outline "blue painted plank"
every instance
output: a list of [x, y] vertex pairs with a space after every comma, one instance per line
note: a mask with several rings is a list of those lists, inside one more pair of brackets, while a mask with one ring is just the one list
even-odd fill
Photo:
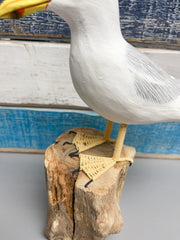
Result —
[[[106, 120], [94, 112], [89, 111], [51, 110], [47, 110], [16, 108], [0, 108], [0, 148], [20, 148], [41, 149], [45, 149], [50, 145], [55, 142], [56, 137], [68, 130], [75, 127], [89, 127], [99, 129], [103, 131], [105, 130]], [[146, 153], [173, 154], [180, 154], [180, 122], [173, 122], [169, 123], [163, 123], [144, 125], [129, 125], [126, 137], [125, 144], [136, 147], [137, 152]], [[116, 138], [120, 124], [115, 124], [112, 133], [112, 137]]]
[[[121, 26], [124, 37], [127, 39], [144, 42], [151, 41], [149, 42], [175, 44], [180, 46], [180, 4], [179, 0], [119, 0]], [[20, 36], [24, 38], [33, 37], [33, 38], [37, 37], [44, 38], [44, 37], [53, 38], [57, 40], [57, 38], [67, 42], [70, 41], [70, 31], [68, 25], [60, 17], [55, 14], [51, 12], [42, 12], [40, 13], [36, 13], [25, 18], [20, 20], [4, 20], [0, 19], [0, 36], [9, 36], [7, 35], [16, 36]]]

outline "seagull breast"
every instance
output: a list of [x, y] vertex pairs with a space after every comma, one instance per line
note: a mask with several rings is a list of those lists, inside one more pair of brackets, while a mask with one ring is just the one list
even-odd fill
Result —
[[[104, 1], [100, 0], [79, 1], [71, 0], [64, 1], [60, 0], [53, 0], [48, 8], [63, 17], [69, 24], [71, 32], [70, 69], [73, 83], [77, 92], [86, 104], [95, 111], [104, 117], [114, 122], [129, 124], [139, 124], [166, 121], [180, 121], [180, 81], [175, 79], [155, 64], [138, 50], [125, 41], [120, 30], [118, 1], [114, 1], [108, 0]], [[62, 1], [66, 6], [59, 6]]]

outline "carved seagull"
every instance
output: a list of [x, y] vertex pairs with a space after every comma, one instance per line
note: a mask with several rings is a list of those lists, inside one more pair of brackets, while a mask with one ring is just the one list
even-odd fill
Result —
[[[126, 160], [120, 157], [127, 126], [129, 124], [145, 124], [157, 122], [174, 121], [180, 121], [180, 80], [176, 79], [157, 66], [145, 55], [125, 41], [120, 30], [118, 0], [26, 0], [4, 0], [0, 6], [0, 17], [5, 18], [22, 18], [34, 12], [45, 10], [49, 10], [54, 12], [63, 18], [69, 24], [71, 31], [70, 70], [73, 83], [76, 90], [84, 102], [92, 109], [108, 120], [106, 130], [103, 138], [92, 138], [88, 136], [81, 136], [74, 142], [80, 152], [103, 142], [109, 140], [112, 127], [114, 122], [120, 123], [121, 125], [112, 158], [108, 160], [110, 167], [114, 162]], [[90, 174], [87, 169], [86, 173], [91, 179], [96, 179], [97, 175]], [[86, 144], [86, 149], [84, 149], [81, 143], [82, 137]], [[82, 153], [79, 159], [83, 161]]]

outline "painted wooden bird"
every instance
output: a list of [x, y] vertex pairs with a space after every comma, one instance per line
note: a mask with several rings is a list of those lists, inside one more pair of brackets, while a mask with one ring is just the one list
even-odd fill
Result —
[[[0, 17], [5, 18], [22, 18], [34, 12], [45, 10], [49, 10], [54, 12], [63, 18], [69, 24], [71, 31], [70, 70], [73, 83], [76, 90], [85, 103], [92, 109], [108, 120], [104, 137], [95, 137], [78, 134], [75, 138], [74, 143], [80, 152], [109, 140], [113, 122], [117, 122], [121, 124], [113, 156], [107, 160], [109, 167], [118, 161], [125, 161], [120, 157], [126, 130], [127, 124], [145, 124], [157, 122], [174, 121], [180, 121], [180, 80], [176, 79], [157, 66], [141, 52], [126, 42], [123, 37], [120, 29], [118, 0], [19, 0], [4, 0], [0, 6]], [[85, 165], [90, 164], [95, 162], [87, 156], [80, 154], [80, 161]], [[86, 173], [90, 178], [96, 179], [99, 174], [90, 174], [87, 169]], [[102, 164], [105, 171], [109, 168]], [[86, 145], [81, 143], [86, 141]], [[96, 161], [100, 161], [97, 156]]]

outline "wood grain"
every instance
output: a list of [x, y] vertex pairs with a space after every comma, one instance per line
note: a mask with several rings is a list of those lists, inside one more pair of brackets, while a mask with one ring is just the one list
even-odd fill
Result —
[[[31, 106], [50, 107], [77, 108], [88, 107], [80, 98], [75, 90], [70, 76], [69, 65], [69, 44], [47, 43], [38, 42], [4, 41], [0, 41], [0, 79], [1, 83], [0, 92], [0, 105], [18, 105]], [[180, 51], [153, 49], [145, 49], [140, 49], [157, 64], [178, 79], [180, 79], [180, 70], [179, 66], [180, 60]]]
[[[121, 26], [124, 37], [132, 42], [137, 40], [142, 43], [156, 44], [160, 44], [175, 45], [178, 49], [180, 46], [180, 13], [179, 0], [132, 0], [119, 0]], [[19, 21], [13, 20], [0, 20], [0, 37], [12, 37], [24, 39], [39, 39], [49, 41], [53, 40], [56, 41], [70, 42], [70, 31], [68, 25], [59, 17], [55, 14], [51, 12], [41, 12], [29, 16]]]
[[[81, 172], [72, 175], [72, 171], [79, 167], [79, 157], [70, 158], [69, 153], [73, 152], [76, 150], [74, 145], [64, 144], [66, 142], [72, 143], [75, 134], [68, 131], [59, 136], [56, 140], [56, 144], [51, 145], [46, 151], [45, 156], [45, 168], [47, 188], [48, 198], [48, 212], [47, 225], [45, 231], [47, 237], [52, 240], [61, 238], [63, 240], [104, 240], [107, 235], [120, 232], [123, 225], [123, 220], [119, 206], [119, 202], [122, 194], [122, 191], [129, 164], [128, 162], [121, 162], [116, 164], [86, 188], [84, 186], [89, 180], [86, 174]], [[86, 150], [86, 154], [94, 156], [112, 157], [114, 148], [110, 141], [90, 149]], [[80, 132], [97, 136], [104, 134], [97, 130], [89, 128], [73, 128], [72, 132]], [[134, 158], [135, 150], [133, 147], [123, 146], [122, 155], [126, 158]]]
[[[0, 108], [0, 148], [10, 148], [45, 149], [50, 145], [55, 142], [56, 137], [60, 134], [74, 127], [89, 127], [98, 129], [104, 132], [107, 121], [96, 113], [90, 111], [52, 110], [42, 109], [4, 108]], [[135, 147], [137, 151], [141, 153], [162, 154], [180, 154], [180, 122], [173, 122], [169, 123], [162, 123], [143, 125], [130, 125], [128, 126], [125, 144]], [[119, 128], [119, 124], [114, 124], [111, 137], [116, 139]]]

